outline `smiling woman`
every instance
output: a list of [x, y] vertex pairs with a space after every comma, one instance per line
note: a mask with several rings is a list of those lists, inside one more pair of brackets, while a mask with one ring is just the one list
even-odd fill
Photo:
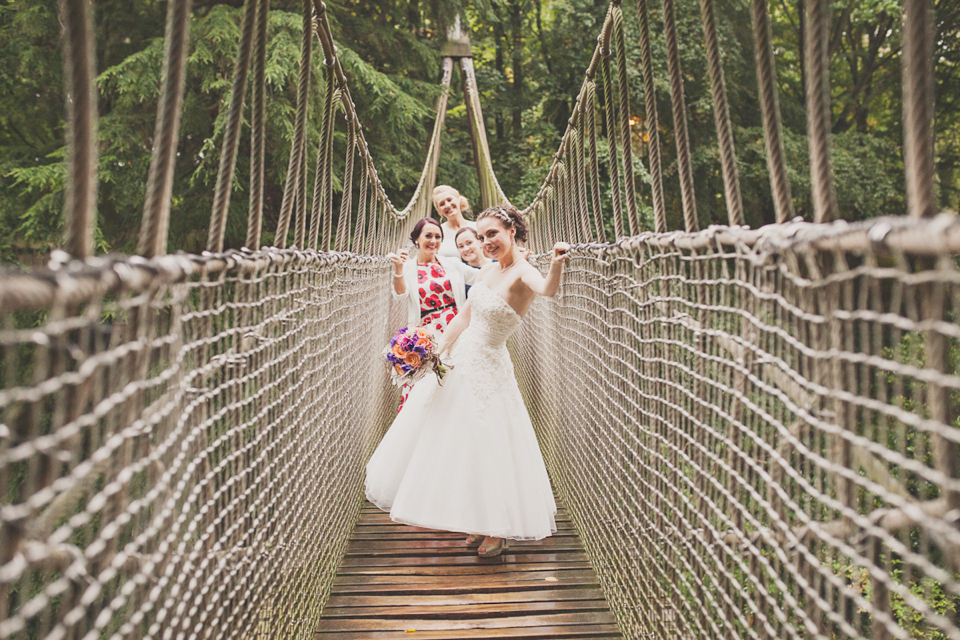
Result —
[[457, 249], [462, 260], [466, 263], [475, 268], [481, 268], [492, 261], [484, 254], [479, 236], [476, 230], [471, 227], [464, 227], [456, 233], [455, 240]]
[[[558, 290], [568, 245], [557, 242], [547, 277], [525, 260], [519, 242], [527, 237], [523, 218], [513, 206], [487, 208], [478, 218], [478, 229], [485, 251], [500, 262], [488, 264], [479, 271], [482, 280], [472, 289], [469, 303], [449, 324], [441, 340], [438, 356], [450, 349], [451, 371], [442, 386], [430, 375], [417, 383], [366, 467], [366, 498], [389, 513], [394, 521], [422, 527], [466, 534], [465, 547], [476, 548], [480, 557], [501, 555], [510, 540], [541, 540], [556, 531], [556, 504], [533, 427], [519, 390], [505, 342], [517, 327], [537, 295], [553, 296]], [[432, 246], [423, 233], [432, 227], [422, 226], [420, 248]]]
[[465, 219], [464, 214], [469, 208], [469, 201], [453, 187], [446, 185], [438, 185], [432, 192], [434, 206], [437, 212], [444, 220], [441, 226], [444, 233], [444, 239], [439, 251], [439, 255], [453, 257], [458, 256], [458, 248], [455, 240], [460, 231], [465, 228], [476, 229], [475, 223]]
[[[480, 272], [455, 258], [438, 255], [445, 234], [439, 223], [433, 218], [424, 218], [417, 222], [409, 237], [418, 250], [412, 260], [405, 249], [387, 255], [394, 263], [394, 271], [392, 291], [395, 299], [405, 301], [407, 308], [407, 327], [420, 326], [430, 328], [438, 337], [464, 306], [466, 298], [466, 286], [475, 282]], [[400, 406], [402, 407], [410, 388], [405, 387]]]

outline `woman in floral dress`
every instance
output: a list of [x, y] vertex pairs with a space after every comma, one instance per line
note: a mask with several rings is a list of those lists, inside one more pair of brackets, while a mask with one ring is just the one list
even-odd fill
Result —
[[[424, 218], [415, 225], [409, 237], [417, 249], [412, 260], [406, 250], [388, 254], [394, 265], [393, 288], [394, 299], [405, 301], [407, 309], [407, 326], [421, 326], [430, 328], [439, 336], [464, 306], [466, 298], [466, 285], [475, 283], [479, 272], [456, 258], [437, 255], [443, 240], [443, 229], [434, 218]], [[400, 405], [402, 407], [410, 389], [404, 387]]]

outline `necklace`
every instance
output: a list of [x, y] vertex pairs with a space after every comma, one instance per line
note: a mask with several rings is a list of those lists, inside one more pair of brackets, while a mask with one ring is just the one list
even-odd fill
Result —
[[[509, 266], [505, 267], [500, 266], [499, 271], [500, 273], [504, 273], [515, 266], [518, 262], [518, 258], [515, 255], [513, 261]], [[502, 265], [502, 263], [498, 263], [498, 265]]]

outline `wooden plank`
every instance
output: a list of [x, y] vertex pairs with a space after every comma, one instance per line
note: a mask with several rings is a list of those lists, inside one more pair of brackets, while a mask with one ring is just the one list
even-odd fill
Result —
[[[371, 525], [355, 528], [350, 540], [362, 540], [378, 538], [430, 538], [444, 540], [465, 540], [466, 536], [455, 531], [435, 531], [431, 529], [421, 529], [414, 527], [406, 527], [399, 525], [394, 526], [386, 525]], [[561, 529], [548, 538], [577, 538], [577, 532], [572, 529]], [[524, 541], [524, 544], [537, 544], [532, 541], [528, 542]]]
[[451, 577], [441, 580], [431, 577], [411, 576], [405, 581], [391, 581], [393, 580], [343, 583], [336, 580], [332, 590], [332, 594], [451, 594], [484, 593], [503, 591], [525, 591], [540, 590], [548, 587], [554, 589], [572, 589], [599, 588], [599, 583], [595, 575], [589, 572], [580, 572], [574, 576], [562, 576], [549, 572], [532, 572], [528, 574], [516, 574], [505, 576], [471, 576], [468, 581]]
[[449, 605], [407, 606], [385, 606], [336, 608], [324, 611], [324, 618], [358, 619], [365, 618], [380, 620], [388, 619], [449, 619], [454, 618], [458, 620], [479, 619], [487, 619], [491, 616], [500, 616], [520, 614], [529, 615], [538, 615], [583, 612], [604, 612], [608, 610], [608, 604], [602, 600], [576, 600], [552, 602], [537, 602]]
[[510, 573], [520, 569], [527, 571], [540, 571], [547, 570], [556, 571], [577, 570], [591, 570], [591, 564], [585, 562], [505, 564], [491, 564], [468, 566], [429, 566], [367, 567], [363, 566], [347, 567], [341, 566], [337, 576], [344, 577], [354, 575], [392, 575], [402, 580], [406, 576], [436, 576], [447, 575], [464, 576], [468, 575]]
[[538, 638], [544, 639], [563, 638], [623, 639], [618, 628], [612, 624], [604, 625], [581, 625], [565, 627], [556, 627], [552, 626], [516, 628], [448, 630], [438, 631], [371, 631], [349, 632], [338, 631], [326, 633], [318, 632], [316, 638], [320, 639], [355, 640], [380, 639], [433, 640], [471, 640], [479, 638], [504, 638], [515, 639]]
[[335, 595], [328, 600], [326, 606], [335, 608], [396, 606], [401, 607], [435, 605], [455, 605], [536, 602], [557, 602], [575, 600], [603, 600], [602, 590], [594, 588], [582, 589], [546, 589], [524, 592], [471, 593], [456, 595], [424, 595], [419, 593], [415, 595], [385, 596], [369, 596]]
[[577, 612], [526, 616], [522, 615], [463, 620], [453, 619], [438, 620], [430, 619], [322, 619], [319, 632], [376, 631], [407, 631], [410, 629], [428, 631], [475, 629], [496, 629], [553, 626], [571, 626], [605, 624], [616, 624], [613, 616], [608, 612]]
[[363, 508], [324, 609], [317, 635], [318, 639], [427, 638], [450, 640], [477, 638], [622, 638], [572, 523], [563, 509], [557, 514], [558, 533], [540, 541], [512, 541], [508, 550], [496, 558], [480, 558], [474, 549], [467, 549], [463, 533], [435, 531], [392, 522], [387, 514], [368, 504]]
[[[468, 549], [462, 540], [436, 539], [434, 540], [366, 540], [352, 541], [346, 551], [346, 557], [355, 557], [367, 555], [381, 556], [402, 555], [476, 555], [476, 550]], [[577, 539], [557, 538], [535, 544], [511, 544], [507, 552], [529, 554], [575, 552], [579, 552], [582, 548]]]
[[481, 558], [475, 554], [467, 555], [439, 556], [401, 556], [397, 557], [367, 556], [345, 557], [341, 566], [410, 566], [433, 565], [483, 565], [502, 564], [508, 561], [524, 563], [535, 562], [565, 562], [588, 561], [586, 554], [581, 551], [577, 552], [530, 554], [517, 554], [510, 551], [496, 558]]
[[[559, 571], [553, 569], [543, 570], [520, 570], [470, 575], [469, 582], [477, 585], [507, 582], [544, 582], [560, 584], [581, 584], [596, 581], [596, 577], [591, 569]], [[354, 575], [336, 576], [334, 586], [350, 584], [375, 585], [402, 584], [440, 585], [450, 582], [455, 584], [460, 576], [455, 573], [445, 575]], [[464, 586], [465, 580], [459, 580], [460, 585]]]

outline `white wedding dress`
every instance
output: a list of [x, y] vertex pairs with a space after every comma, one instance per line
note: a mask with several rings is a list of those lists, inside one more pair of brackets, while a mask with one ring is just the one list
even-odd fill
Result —
[[512, 539], [540, 540], [555, 532], [556, 505], [537, 439], [517, 384], [505, 341], [520, 323], [521, 317], [498, 295], [481, 282], [470, 289], [471, 321], [454, 345], [448, 360], [454, 366], [440, 385], [432, 374], [415, 384], [407, 400], [366, 466], [366, 498], [391, 515], [393, 521], [427, 528]]

